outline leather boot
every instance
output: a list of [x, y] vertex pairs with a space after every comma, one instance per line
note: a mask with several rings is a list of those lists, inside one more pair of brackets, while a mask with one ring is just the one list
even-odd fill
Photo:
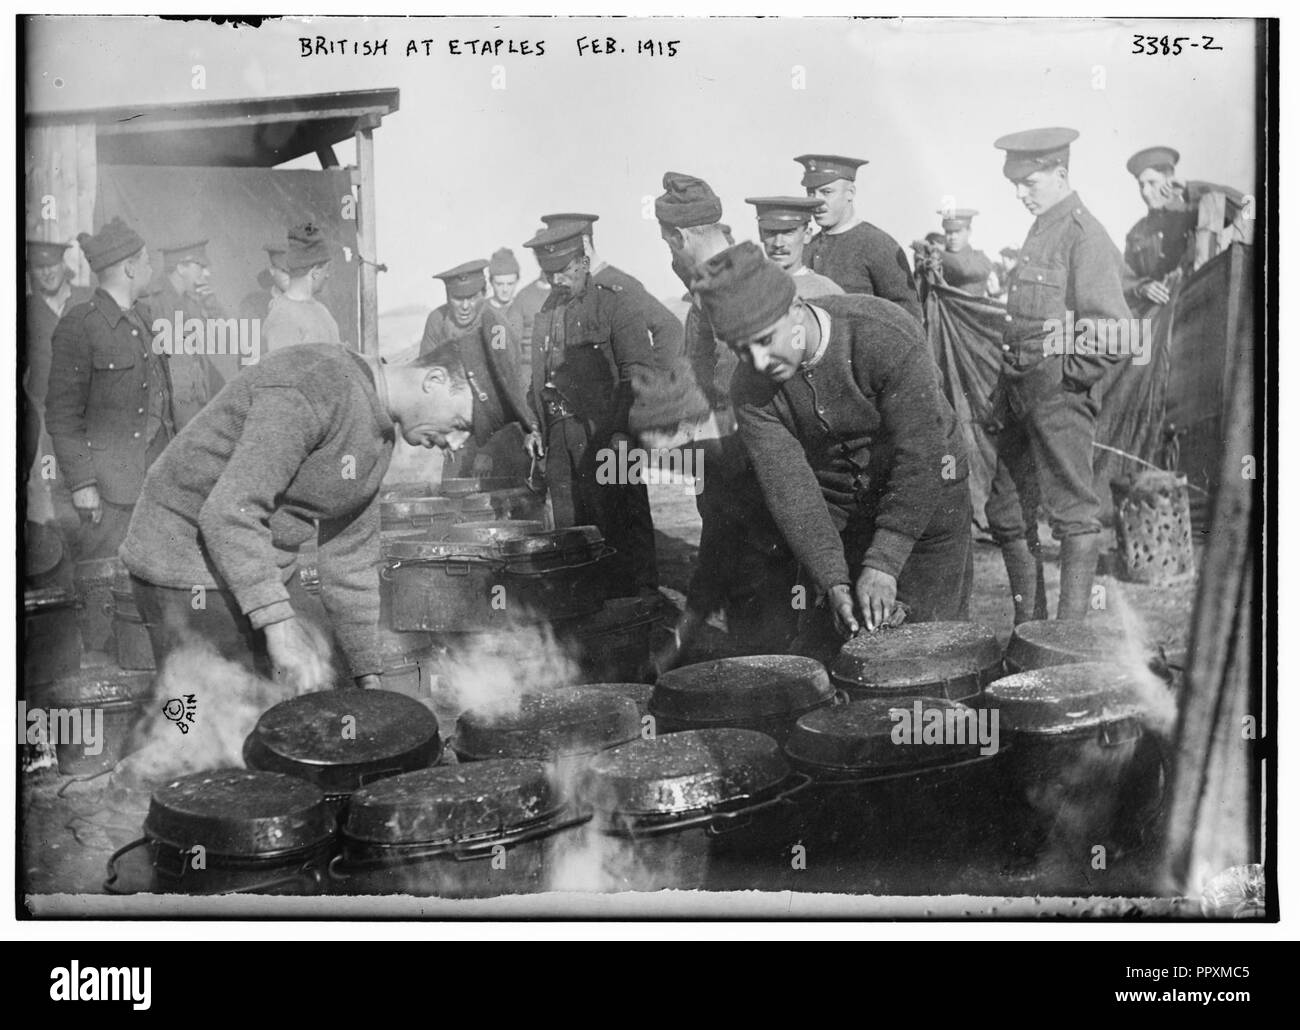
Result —
[[1091, 589], [1101, 543], [1100, 532], [1067, 537], [1061, 541], [1060, 554], [1060, 589], [1057, 620], [1083, 619], [1090, 609]]
[[1001, 548], [1008, 576], [1014, 607], [1014, 623], [1018, 625], [1026, 621], [1046, 619], [1047, 613], [1043, 566], [1040, 554], [1035, 554], [1026, 540], [1021, 539], [1004, 543]]

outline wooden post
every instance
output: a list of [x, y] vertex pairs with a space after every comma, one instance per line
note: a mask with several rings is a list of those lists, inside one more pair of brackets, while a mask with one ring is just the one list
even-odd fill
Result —
[[377, 252], [376, 207], [374, 175], [373, 132], [380, 122], [379, 117], [371, 116], [359, 121], [355, 133], [357, 160], [357, 177], [360, 196], [357, 210], [358, 230], [358, 254], [360, 265], [360, 349], [363, 354], [376, 355], [379, 348], [377, 314]]

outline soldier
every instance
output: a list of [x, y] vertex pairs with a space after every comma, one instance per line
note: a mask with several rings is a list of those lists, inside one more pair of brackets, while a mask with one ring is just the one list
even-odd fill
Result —
[[241, 317], [257, 319], [264, 322], [275, 303], [287, 291], [290, 281], [289, 275], [284, 265], [287, 245], [281, 242], [265, 243], [263, 249], [267, 255], [267, 266], [257, 275], [258, 289], [244, 298], [240, 306]]
[[639, 279], [602, 260], [594, 247], [594, 222], [600, 219], [598, 215], [579, 213], [552, 213], [540, 217], [548, 229], [562, 224], [577, 223], [583, 227], [584, 248], [591, 263], [593, 280], [599, 284], [616, 285], [636, 303], [651, 335], [652, 343], [662, 361], [673, 361], [683, 353], [683, 326], [681, 321], [661, 302], [649, 293]]
[[988, 297], [996, 282], [994, 264], [983, 252], [975, 250], [970, 246], [971, 221], [979, 212], [972, 209], [939, 210], [942, 221], [945, 248], [942, 258], [942, 270], [945, 284], [976, 297]]
[[26, 301], [26, 370], [23, 377], [25, 395], [32, 407], [31, 415], [38, 434], [30, 443], [36, 445], [36, 459], [28, 479], [28, 517], [37, 522], [47, 522], [51, 516], [75, 532], [78, 521], [66, 488], [60, 478], [49, 479], [43, 473], [42, 465], [46, 457], [53, 454], [52, 443], [45, 429], [44, 408], [52, 355], [51, 340], [58, 321], [69, 309], [90, 299], [94, 291], [71, 283], [72, 271], [63, 258], [71, 244], [28, 240], [26, 246], [28, 273], [31, 289]]
[[957, 419], [940, 388], [938, 372], [917, 322], [885, 299], [860, 295], [799, 298], [792, 278], [765, 258], [757, 245], [746, 243], [729, 249], [708, 262], [693, 287], [715, 332], [742, 360], [731, 387], [740, 433], [772, 515], [822, 603], [801, 632], [800, 651], [827, 659], [846, 637], [896, 622], [896, 601], [912, 622], [966, 619], [971, 586], [970, 501], [967, 460]]
[[442, 345], [476, 330], [481, 320], [487, 296], [486, 260], [475, 259], [433, 276], [443, 281], [446, 293], [446, 302], [431, 312], [427, 319], [420, 345], [420, 354], [427, 354]]
[[310, 222], [289, 229], [283, 265], [289, 277], [289, 283], [283, 294], [270, 309], [261, 333], [263, 354], [280, 348], [308, 342], [341, 343], [338, 323], [328, 309], [316, 298], [332, 275], [332, 252], [321, 228]]
[[181, 435], [148, 474], [121, 553], [160, 668], [169, 654], [194, 635], [209, 641], [222, 656], [261, 673], [275, 672], [303, 690], [327, 686], [324, 656], [303, 623], [305, 600], [295, 567], [299, 546], [317, 540], [323, 602], [350, 673], [358, 686], [378, 686], [381, 661], [376, 633], [379, 614], [379, 495], [398, 431], [411, 447], [455, 449], [473, 433], [484, 438], [511, 417], [512, 402], [497, 391], [502, 381], [474, 349], [451, 344], [408, 365], [392, 365], [334, 344], [309, 344], [279, 349], [240, 374]]
[[580, 223], [568, 222], [543, 231], [527, 241], [553, 288], [534, 325], [531, 400], [544, 428], [547, 480], [557, 528], [592, 523], [617, 552], [607, 581], [611, 597], [630, 593], [658, 597], [658, 579], [652, 521], [636, 514], [634, 509], [649, 512], [648, 492], [644, 483], [599, 484], [596, 475], [601, 449], [630, 445], [629, 417], [635, 398], [635, 383], [652, 381], [658, 373], [657, 358], [638, 306], [620, 286], [593, 282]]
[[1005, 298], [1010, 279], [1018, 261], [1019, 249], [1010, 246], [1002, 248], [999, 252], [1000, 260], [995, 266], [997, 287], [994, 293], [995, 297], [1000, 299]]
[[999, 382], [989, 408], [998, 460], [986, 510], [990, 530], [1003, 550], [1018, 622], [1044, 610], [1041, 598], [1041, 559], [1035, 552], [1036, 534], [1030, 532], [1040, 498], [1061, 549], [1061, 585], [1057, 619], [1079, 619], [1087, 614], [1100, 543], [1099, 502], [1093, 490], [1093, 445], [1098, 407], [1096, 385], [1119, 354], [1089, 353], [1097, 348], [1058, 335], [1070, 312], [1078, 333], [1086, 326], [1115, 325], [1129, 316], [1120, 281], [1122, 264], [1116, 247], [1070, 186], [1068, 175], [1069, 145], [1079, 134], [1070, 128], [1029, 130], [1002, 137], [993, 144], [1006, 152], [1003, 172], [1034, 219], [1009, 286]]
[[1148, 213], [1131, 228], [1126, 238], [1124, 255], [1125, 263], [1124, 292], [1134, 317], [1143, 317], [1170, 300], [1173, 274], [1183, 264], [1194, 236], [1197, 220], [1197, 207], [1188, 204], [1183, 188], [1174, 178], [1179, 155], [1172, 147], [1157, 146], [1140, 150], [1128, 160], [1126, 168], [1136, 180]]
[[174, 434], [169, 371], [165, 357], [154, 350], [148, 312], [141, 301], [149, 287], [152, 270], [144, 240], [120, 219], [115, 219], [94, 235], [82, 233], [77, 239], [100, 284], [91, 299], [70, 309], [54, 329], [46, 417], [61, 479], [66, 483], [82, 522], [77, 556], [83, 560], [115, 556], [124, 536], [146, 472]]
[[880, 296], [901, 306], [920, 323], [922, 312], [906, 257], [897, 242], [884, 231], [857, 217], [854, 208], [856, 170], [866, 160], [830, 155], [807, 154], [794, 159], [805, 167], [802, 183], [808, 195], [821, 201], [821, 207], [813, 216], [821, 230], [808, 244], [805, 257], [812, 270], [829, 277], [847, 292]]
[[811, 297], [841, 294], [845, 291], [831, 280], [810, 270], [804, 263], [804, 248], [812, 236], [810, 221], [813, 213], [821, 207], [821, 201], [810, 197], [748, 197], [745, 202], [755, 206], [761, 243], [767, 255], [794, 278], [800, 297]]

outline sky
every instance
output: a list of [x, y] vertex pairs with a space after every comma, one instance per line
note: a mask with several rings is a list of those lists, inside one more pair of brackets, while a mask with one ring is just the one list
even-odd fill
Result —
[[[1021, 129], [1062, 124], [1081, 132], [1071, 157], [1071, 182], [1119, 245], [1144, 208], [1123, 163], [1137, 148], [1164, 143], [1181, 151], [1180, 175], [1253, 189], [1256, 153], [1254, 28], [1249, 21], [758, 18], [561, 19], [343, 18], [284, 19], [253, 28], [130, 17], [61, 18], [32, 21], [27, 42], [28, 107], [43, 110], [397, 87], [401, 108], [376, 133], [376, 172], [381, 311], [444, 300], [437, 272], [510, 245], [529, 279], [537, 267], [522, 245], [548, 210], [598, 212], [596, 245], [601, 257], [642, 279], [659, 297], [680, 294], [650, 205], [667, 170], [701, 176], [716, 190], [739, 240], [757, 237], [748, 195], [802, 194], [794, 154], [840, 153], [868, 160], [858, 175], [858, 214], [906, 244], [935, 228], [944, 202], [979, 210], [971, 243], [990, 254], [1022, 242], [1031, 220], [1003, 176], [994, 138]], [[388, 41], [386, 55], [301, 56], [301, 36]], [[451, 55], [446, 41], [487, 38], [543, 43], [543, 55]], [[1134, 35], [1211, 37], [1220, 50], [1185, 47], [1181, 56], [1132, 54]], [[577, 39], [611, 37], [620, 53], [578, 53]], [[676, 41], [677, 55], [636, 53], [638, 40]], [[433, 39], [432, 55], [404, 56], [411, 40]], [[205, 89], [193, 89], [195, 65], [204, 66]], [[337, 153], [349, 163], [354, 149], [347, 143]], [[314, 157], [290, 167], [315, 167]]]

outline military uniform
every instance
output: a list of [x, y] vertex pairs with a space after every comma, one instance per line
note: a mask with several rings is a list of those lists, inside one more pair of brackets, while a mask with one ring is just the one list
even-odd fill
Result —
[[[173, 389], [173, 408], [177, 431], [182, 428], [211, 400], [224, 384], [224, 379], [209, 356], [201, 353], [189, 354], [183, 352], [183, 337], [173, 336], [173, 354], [163, 356], [169, 364]], [[188, 293], [179, 293], [168, 277], [164, 278], [159, 288], [144, 299], [150, 315], [149, 322], [152, 333], [155, 320], [164, 320], [174, 327], [178, 318], [182, 327], [188, 319], [204, 320], [225, 317], [214, 301], [205, 301]]]
[[[546, 450], [546, 476], [557, 527], [590, 524], [597, 526], [618, 555], [612, 560], [608, 583], [617, 592], [657, 589], [658, 579], [646, 484], [598, 484], [596, 477], [600, 450], [611, 447], [614, 434], [629, 435], [628, 418], [633, 402], [633, 379], [654, 377], [659, 368], [648, 331], [634, 301], [618, 286], [596, 283], [588, 276], [581, 292], [552, 291], [534, 323], [531, 401], [543, 425]], [[543, 231], [525, 245], [535, 249], [545, 271], [558, 271], [582, 253], [580, 237], [564, 228]]]
[[[1010, 279], [1002, 345], [1002, 367], [992, 407], [998, 460], [986, 512], [991, 531], [1000, 544], [1026, 540], [1036, 500], [1040, 498], [1055, 537], [1062, 541], [1062, 592], [1058, 617], [1080, 617], [1086, 608], [1099, 540], [1099, 501], [1093, 489], [1093, 445], [1098, 408], [1096, 384], [1122, 355], [1056, 353], [1049, 319], [1064, 322], [1070, 312], [1077, 327], [1086, 319], [1128, 320], [1122, 289], [1120, 254], [1101, 225], [1073, 191], [1037, 216], [1021, 249], [1019, 261]], [[1000, 139], [996, 145], [1009, 151], [1004, 172], [1012, 181], [1066, 159], [1074, 130], [1035, 130]], [[1066, 583], [1077, 572], [1078, 587]]]

